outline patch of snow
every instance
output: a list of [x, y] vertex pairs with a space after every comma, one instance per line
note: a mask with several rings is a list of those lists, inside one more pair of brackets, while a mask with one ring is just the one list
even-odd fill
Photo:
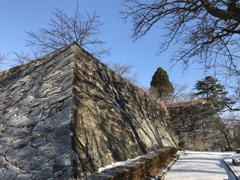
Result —
[[102, 172], [102, 171], [116, 167], [125, 165], [134, 161], [135, 161], [141, 157], [140, 155], [139, 157], [137, 157], [133, 159], [129, 159], [125, 161], [123, 161], [115, 162], [110, 165], [108, 165], [104, 167], [99, 168], [98, 171], [98, 172]]

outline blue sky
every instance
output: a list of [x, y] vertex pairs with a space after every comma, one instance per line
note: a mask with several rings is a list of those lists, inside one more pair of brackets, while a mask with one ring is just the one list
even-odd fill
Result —
[[[195, 84], [197, 80], [203, 79], [205, 76], [197, 65], [192, 65], [188, 71], [184, 72], [181, 64], [177, 64], [170, 70], [171, 65], [169, 61], [171, 57], [172, 51], [175, 47], [157, 56], [158, 47], [161, 41], [161, 31], [156, 27], [145, 36], [135, 42], [130, 39], [132, 26], [130, 21], [124, 22], [119, 13], [124, 8], [121, 0], [70, 0], [34, 0], [0, 0], [0, 20], [1, 24], [0, 33], [0, 53], [7, 53], [13, 51], [21, 52], [22, 51], [27, 52], [28, 48], [25, 47], [27, 36], [25, 32], [28, 31], [36, 31], [38, 28], [45, 27], [55, 8], [66, 11], [68, 13], [74, 11], [77, 1], [83, 14], [86, 12], [92, 14], [95, 10], [100, 17], [100, 21], [104, 23], [101, 29], [101, 34], [99, 38], [106, 43], [105, 48], [111, 48], [111, 55], [102, 61], [104, 62], [108, 61], [121, 62], [124, 64], [128, 64], [135, 65], [133, 71], [138, 73], [138, 77], [139, 85], [145, 87], [149, 88], [152, 77], [157, 68], [161, 67], [167, 71], [169, 76], [170, 80], [179, 84], [189, 84], [189, 90], [191, 90]], [[0, 68], [3, 69], [9, 68], [6, 65]]]

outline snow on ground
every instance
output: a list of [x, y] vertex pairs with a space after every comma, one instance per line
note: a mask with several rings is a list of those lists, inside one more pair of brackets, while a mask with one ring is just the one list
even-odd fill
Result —
[[[176, 163], [171, 167], [170, 171], [166, 173], [165, 180], [236, 180], [236, 176], [240, 180], [240, 167], [234, 166], [232, 162], [232, 158], [240, 158], [240, 154], [236, 154], [235, 152], [207, 152], [187, 151], [183, 152], [179, 151], [180, 156]], [[112, 168], [130, 163], [137, 160], [140, 156], [133, 159], [129, 159], [125, 161], [121, 161], [113, 163], [107, 166], [99, 168], [98, 172], [100, 172]]]
[[167, 173], [164, 179], [167, 180], [235, 180], [236, 178], [228, 166], [224, 161], [224, 159], [231, 159], [233, 155], [237, 155], [233, 152], [222, 152], [202, 152], [186, 151], [186, 152], [182, 154], [176, 162]]
[[240, 180], [240, 166], [234, 166], [233, 162], [232, 161], [233, 158], [237, 158], [240, 159], [240, 154], [234, 154], [231, 156], [229, 156], [225, 158], [224, 159], [225, 162], [228, 166], [234, 173], [237, 178], [239, 179], [237, 180]]

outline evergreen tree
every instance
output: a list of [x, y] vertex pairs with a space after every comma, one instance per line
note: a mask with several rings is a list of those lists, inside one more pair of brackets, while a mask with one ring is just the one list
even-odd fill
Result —
[[224, 86], [219, 83], [218, 84], [218, 80], [210, 76], [206, 76], [204, 80], [200, 80], [196, 82], [195, 88], [198, 92], [193, 94], [201, 98], [211, 102], [218, 112], [219, 112], [225, 108], [227, 104], [231, 104], [231, 100], [225, 96], [229, 93], [223, 89], [225, 89]]
[[151, 86], [150, 90], [151, 89], [155, 89], [157, 93], [158, 98], [159, 98], [165, 102], [167, 102], [169, 98], [173, 93], [174, 91], [172, 83], [169, 80], [169, 78], [167, 72], [160, 67], [156, 70], [156, 71], [152, 77], [152, 80], [150, 84]]

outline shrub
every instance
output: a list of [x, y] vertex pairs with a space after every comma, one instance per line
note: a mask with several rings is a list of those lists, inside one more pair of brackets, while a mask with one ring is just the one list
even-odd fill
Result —
[[178, 144], [180, 150], [185, 150], [186, 148], [186, 142], [184, 141], [180, 141]]

